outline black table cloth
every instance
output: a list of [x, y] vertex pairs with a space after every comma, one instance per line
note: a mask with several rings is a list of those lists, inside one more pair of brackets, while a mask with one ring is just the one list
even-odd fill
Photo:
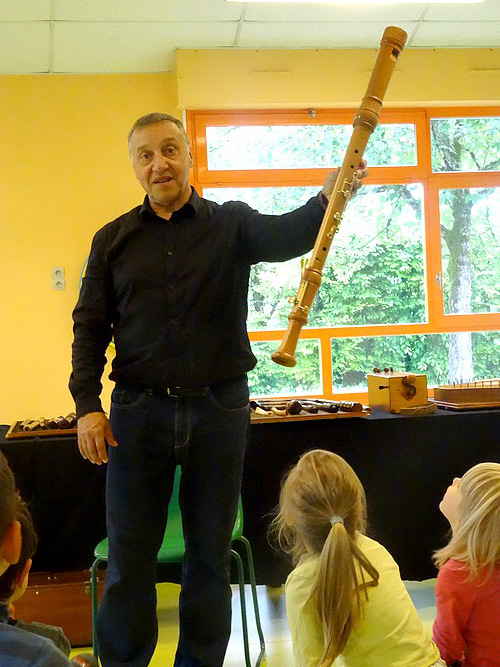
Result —
[[[252, 424], [244, 471], [242, 495], [244, 512], [244, 533], [252, 542], [258, 583], [277, 585], [283, 583], [291, 564], [269, 546], [266, 535], [270, 514], [278, 501], [281, 478], [303, 452], [316, 447], [328, 449], [344, 457], [354, 468], [365, 488], [368, 505], [369, 534], [386, 546], [400, 566], [403, 579], [422, 579], [436, 576], [436, 571], [431, 560], [432, 552], [444, 544], [447, 538], [448, 524], [437, 508], [448, 483], [480, 461], [500, 461], [500, 410], [454, 412], [441, 410], [431, 415], [404, 417], [374, 410], [370, 417], [279, 422]], [[87, 569], [92, 562], [94, 546], [105, 536], [105, 466], [94, 466], [80, 457], [75, 436], [40, 437], [27, 439], [4, 439], [8, 426], [0, 426], [0, 449], [6, 456], [14, 472], [21, 494], [29, 504], [40, 540], [33, 566], [34, 571], [65, 571]]]

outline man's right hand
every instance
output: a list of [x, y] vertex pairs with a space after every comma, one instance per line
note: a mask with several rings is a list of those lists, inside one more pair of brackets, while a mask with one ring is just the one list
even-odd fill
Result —
[[[352, 177], [351, 198], [355, 196], [357, 192], [362, 185], [362, 180], [368, 176], [367, 162], [364, 160], [360, 160], [359, 167]], [[328, 173], [323, 184], [322, 193], [330, 200], [331, 195], [335, 186], [337, 178], [340, 172], [340, 168], [337, 168]]]
[[77, 426], [78, 432], [78, 444], [80, 452], [83, 458], [88, 460], [95, 464], [100, 465], [108, 462], [106, 443], [114, 447], [119, 446], [113, 436], [109, 420], [104, 412], [91, 412], [79, 418]]

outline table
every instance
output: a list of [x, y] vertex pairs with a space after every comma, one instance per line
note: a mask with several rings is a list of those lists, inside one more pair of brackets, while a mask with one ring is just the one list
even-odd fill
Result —
[[[374, 410], [370, 417], [252, 424], [244, 471], [242, 494], [244, 513], [244, 533], [252, 542], [258, 584], [281, 585], [290, 569], [289, 562], [269, 546], [266, 535], [270, 514], [278, 501], [281, 478], [305, 450], [318, 447], [334, 451], [345, 458], [354, 468], [365, 488], [368, 505], [368, 533], [386, 546], [400, 566], [403, 579], [424, 579], [437, 575], [431, 560], [432, 552], [444, 544], [447, 538], [448, 524], [437, 509], [448, 483], [480, 461], [500, 461], [500, 410], [457, 412], [439, 410], [431, 415], [403, 417]], [[75, 436], [10, 440], [5, 440], [6, 426], [0, 426], [0, 449], [6, 456], [15, 474], [21, 494], [30, 505], [40, 540], [32, 571], [70, 571], [88, 568], [93, 560], [93, 548], [105, 535], [104, 493], [106, 467], [91, 465], [80, 457]]]
[[37, 551], [33, 559], [32, 570], [53, 572], [82, 570], [89, 568], [92, 562], [93, 549], [105, 534], [105, 515], [104, 506], [106, 466], [93, 466], [81, 458], [75, 436], [38, 437], [27, 439], [5, 440], [6, 427], [0, 425], [0, 449], [6, 457], [13, 472], [21, 495], [30, 508], [39, 540]]
[[278, 584], [283, 581], [291, 567], [278, 553], [273, 553], [265, 539], [269, 516], [278, 501], [281, 477], [298, 459], [303, 452], [315, 448], [323, 448], [337, 453], [347, 460], [358, 475], [365, 489], [368, 508], [368, 534], [386, 547], [399, 564], [403, 578], [418, 580], [436, 577], [436, 571], [431, 559], [432, 552], [445, 544], [449, 535], [449, 525], [437, 507], [447, 487], [455, 476], [460, 476], [472, 466], [482, 461], [500, 461], [500, 410], [458, 412], [438, 409], [434, 414], [418, 416], [401, 416], [373, 410], [371, 416], [362, 418], [267, 423], [253, 425], [246, 459], [242, 493], [245, 521], [244, 531], [251, 542], [255, 553], [257, 579], [262, 582]]

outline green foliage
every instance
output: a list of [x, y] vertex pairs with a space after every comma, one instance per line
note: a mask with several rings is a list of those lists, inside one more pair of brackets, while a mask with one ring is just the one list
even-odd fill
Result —
[[[500, 188], [471, 188], [469, 189], [445, 189], [440, 191], [440, 211], [441, 223], [445, 313], [466, 312], [476, 313], [500, 311], [500, 263], [499, 259], [500, 241]], [[459, 311], [455, 309], [452, 297], [454, 284], [457, 284], [465, 259], [469, 259], [471, 275], [470, 283], [471, 297], [465, 304], [466, 308]], [[466, 218], [463, 224], [464, 230], [460, 230], [460, 219], [465, 213]], [[462, 242], [463, 247], [454, 248]]]
[[393, 166], [404, 166], [416, 164], [416, 142], [414, 125], [408, 124], [380, 124], [376, 129], [370, 138], [364, 157], [369, 165], [374, 166], [386, 166], [389, 164]]
[[490, 332], [472, 332], [473, 358], [476, 378], [480, 379], [493, 378], [498, 378], [500, 374], [500, 332], [496, 331]]
[[249, 385], [251, 395], [256, 396], [313, 394], [321, 392], [319, 360], [319, 345], [317, 340], [304, 340], [299, 342], [296, 353], [297, 365], [292, 368], [285, 368], [274, 363], [271, 359], [271, 353], [279, 348], [279, 342], [252, 342], [252, 349], [258, 360], [256, 368], [249, 373]]
[[[336, 339], [332, 339], [332, 361], [335, 390], [351, 390], [366, 391], [366, 374], [372, 372], [374, 367], [383, 368], [392, 366], [394, 370], [426, 374], [428, 385], [435, 386], [451, 382], [448, 358], [450, 333], [425, 335], [391, 336]], [[500, 334], [496, 332], [473, 332], [472, 337], [472, 345], [475, 376], [478, 379], [497, 377], [499, 372], [498, 351], [500, 347]], [[462, 378], [467, 381], [472, 378]]]
[[[321, 168], [329, 168], [342, 163], [352, 132], [352, 126], [326, 125], [313, 125], [232, 126], [207, 127], [207, 152], [209, 170], [215, 170]], [[416, 147], [414, 126], [410, 124], [382, 124], [377, 127], [371, 138], [365, 157], [372, 166], [397, 165], [414, 165], [416, 161]]]
[[500, 169], [500, 117], [486, 117], [474, 118], [457, 118], [431, 119], [432, 147], [432, 160], [433, 170], [437, 172], [482, 171], [491, 171]]
[[[348, 207], [323, 271], [322, 284], [309, 315], [308, 326], [323, 327], [378, 324], [419, 323], [426, 322], [424, 270], [423, 191], [420, 184], [404, 183], [380, 186], [364, 186]], [[451, 188], [440, 191], [440, 204], [445, 312], [494, 312], [500, 310], [500, 265], [498, 258], [500, 227], [500, 188]], [[209, 157], [211, 169], [272, 168], [307, 168], [341, 164], [351, 128], [321, 125], [210, 128]], [[430, 386], [455, 380], [455, 370], [449, 367], [450, 334], [427, 335], [370, 337], [332, 340], [332, 359], [335, 390], [366, 389], [366, 375], [374, 366], [427, 374]], [[431, 120], [433, 171], [491, 171], [500, 168], [500, 118], [448, 118]], [[300, 280], [300, 259], [278, 264], [260, 264], [252, 269], [249, 293], [249, 330], [286, 328], [290, 305], [287, 299], [295, 297]], [[278, 344], [254, 342], [253, 349], [260, 362], [249, 377], [253, 395], [310, 393], [319, 391], [320, 377], [318, 341], [300, 340], [295, 369], [284, 369], [271, 362], [270, 355]], [[296, 208], [317, 192], [317, 188], [233, 188], [205, 190], [205, 196], [220, 201], [240, 198], [264, 213], [280, 213]], [[365, 155], [370, 165], [415, 164], [415, 137], [413, 125], [380, 125], [371, 138]], [[498, 332], [472, 333], [472, 363], [477, 379], [498, 375]]]
[[207, 149], [209, 170], [229, 169], [268, 169], [329, 167], [340, 163], [346, 150], [352, 130], [351, 126], [307, 125], [277, 125], [273, 126], [207, 127]]
[[366, 374], [372, 372], [373, 368], [394, 368], [394, 370], [426, 374], [429, 385], [433, 386], [448, 381], [448, 334], [397, 336], [371, 337], [348, 339], [336, 339], [332, 341], [332, 359], [335, 390], [366, 390]]

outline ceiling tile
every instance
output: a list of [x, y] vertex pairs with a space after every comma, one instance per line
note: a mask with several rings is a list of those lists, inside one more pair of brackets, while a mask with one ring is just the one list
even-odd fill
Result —
[[86, 21], [163, 21], [167, 20], [184, 21], [197, 21], [210, 20], [215, 21], [238, 20], [244, 7], [238, 3], [229, 3], [224, 0], [85, 0], [55, 0], [55, 15], [57, 20]]
[[176, 47], [189, 48], [227, 47], [233, 44], [237, 24], [228, 22], [199, 23], [169, 22], [143, 23], [145, 22], [119, 23], [57, 22], [55, 27], [54, 50], [54, 72], [92, 73], [168, 71], [173, 67], [174, 51]]
[[50, 12], [51, 0], [1, 0], [0, 5], [0, 21], [46, 20], [50, 19]]
[[425, 21], [419, 26], [411, 44], [412, 47], [453, 47], [457, 48], [462, 47], [500, 47], [500, 22], [481, 22], [477, 21], [463, 22], [437, 22]]
[[[386, 23], [341, 22], [337, 23], [276, 23], [244, 22], [237, 46], [244, 48], [378, 48]], [[410, 23], [400, 22], [400, 26], [410, 34], [414, 24]]]
[[418, 20], [424, 12], [426, 5], [399, 5], [364, 6], [360, 8], [358, 4], [329, 6], [317, 4], [305, 5], [292, 4], [288, 5], [260, 4], [247, 4], [244, 20], [267, 22], [285, 22], [292, 21], [301, 23], [310, 22], [335, 22], [354, 21], [360, 23], [374, 21], [383, 21], [388, 25], [398, 25], [397, 21], [409, 21]]
[[468, 21], [479, 20], [481, 21], [500, 20], [500, 0], [484, 0], [484, 2], [477, 4], [445, 4], [429, 5], [425, 16], [425, 20], [438, 21], [459, 21], [463, 20]]
[[0, 23], [0, 42], [2, 46], [2, 57], [0, 61], [0, 74], [14, 74], [45, 73], [49, 72], [49, 22], [10, 22]]

